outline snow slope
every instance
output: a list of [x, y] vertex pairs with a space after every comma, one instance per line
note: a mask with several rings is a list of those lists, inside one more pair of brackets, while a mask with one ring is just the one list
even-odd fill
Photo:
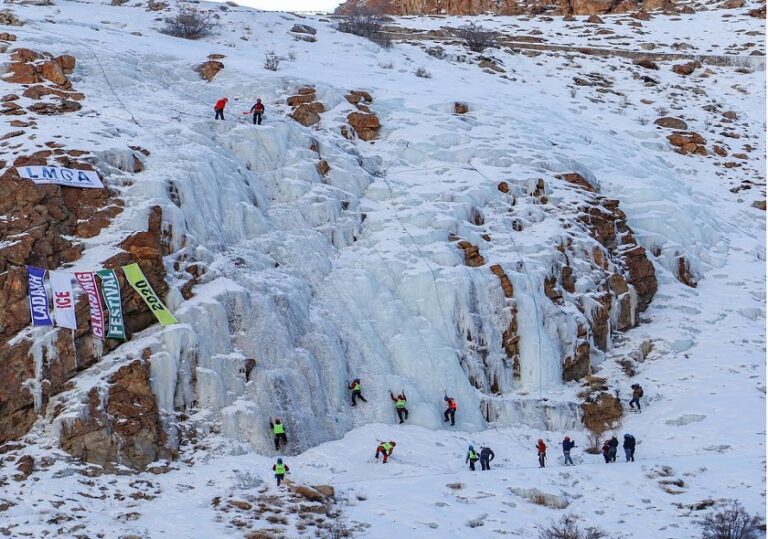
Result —
[[[660, 86], [646, 88], [627, 59], [554, 54], [531, 56], [496, 49], [489, 54], [506, 70], [505, 77], [483, 71], [458, 46], [446, 44], [447, 60], [428, 56], [418, 44], [398, 44], [391, 50], [333, 30], [325, 20], [214, 5], [220, 18], [216, 35], [191, 43], [158, 33], [157, 14], [137, 6], [62, 1], [53, 7], [13, 6], [27, 24], [15, 30], [24, 46], [78, 57], [74, 83], [88, 97], [79, 115], [41, 119], [39, 131], [57, 132], [65, 144], [88, 147], [114, 162], [121, 147], [138, 143], [152, 152], [140, 182], [123, 184], [116, 169], [102, 169], [126, 201], [126, 209], [106, 232], [93, 239], [75, 269], [89, 269], [114, 252], [114, 238], [145, 227], [149, 207], [159, 204], [172, 233], [172, 245], [209, 268], [190, 301], [173, 292], [166, 302], [184, 324], [150, 328], [85, 372], [57, 401], [68, 409], [58, 420], [78, 414], [83, 393], [105, 374], [148, 346], [153, 350], [153, 388], [163, 411], [184, 408], [205, 439], [185, 446], [171, 473], [83, 478], [55, 446], [57, 423], [40, 422], [29, 438], [28, 454], [58, 458], [24, 482], [9, 481], [0, 497], [16, 504], [0, 514], [13, 535], [41, 536], [56, 529], [55, 515], [89, 513], [64, 526], [66, 535], [81, 521], [93, 535], [157, 537], [241, 537], [244, 532], [210, 504], [217, 495], [255, 495], [258, 481], [243, 489], [245, 471], [269, 482], [273, 451], [265, 422], [270, 415], [286, 416], [292, 443], [287, 461], [297, 482], [335, 484], [348, 522], [363, 524], [361, 537], [534, 536], [536, 526], [557, 518], [565, 511], [533, 504], [522, 495], [534, 489], [560, 497], [584, 523], [601, 526], [613, 537], [692, 538], [698, 513], [684, 508], [705, 499], [735, 498], [762, 515], [765, 501], [765, 273], [764, 212], [749, 205], [765, 198], [765, 72], [711, 66], [707, 78], [682, 79], [665, 65], [653, 74]], [[625, 397], [630, 382], [618, 364], [649, 340], [654, 346], [634, 379], [647, 388], [643, 414], [626, 416], [618, 433], [631, 432], [639, 438], [638, 463], [606, 466], [599, 457], [578, 451], [575, 469], [560, 468], [556, 445], [568, 433], [582, 450], [589, 444], [575, 412], [579, 383], [561, 384], [559, 331], [575, 338], [575, 323], [548, 303], [540, 283], [550, 270], [560, 230], [529, 205], [524, 208], [528, 234], [513, 233], [496, 183], [507, 180], [523, 195], [543, 176], [551, 183], [549, 196], [565, 205], [579, 196], [553, 182], [556, 174], [572, 170], [594, 181], [607, 196], [618, 198], [640, 243], [652, 251], [661, 287], [638, 329], [614, 336], [610, 351], [592, 355], [598, 374]], [[483, 245], [484, 256], [505, 266], [518, 294], [523, 372], [513, 392], [498, 399], [498, 421], [487, 425], [479, 406], [488, 397], [471, 385], [459, 360], [465, 353], [456, 335], [457, 321], [481, 331], [486, 342], [498, 344], [505, 325], [495, 279], [466, 269], [459, 251], [446, 241], [447, 230], [478, 244], [483, 231], [495, 240]], [[677, 155], [652, 121], [662, 108], [675, 110], [694, 130], [719, 136], [707, 104], [737, 113], [732, 154], [747, 142], [754, 148], [742, 167], [724, 169], [711, 157]], [[342, 96], [351, 88], [370, 91], [383, 126], [379, 142], [346, 142], [335, 132], [353, 108]], [[642, 40], [667, 40], [670, 31], [711, 49], [722, 38], [706, 30], [715, 14], [703, 13], [677, 23], [658, 17]], [[317, 130], [304, 128], [286, 116], [285, 96], [310, 83], [327, 109]], [[489, 444], [497, 453], [494, 470], [480, 475], [464, 471], [464, 454], [468, 444]], [[225, 54], [225, 68], [208, 84], [191, 69], [212, 53]], [[360, 375], [371, 404], [350, 410], [344, 382]], [[440, 414], [444, 390], [461, 402], [456, 431], [444, 428]], [[408, 393], [411, 422], [396, 426], [388, 389]], [[573, 85], [573, 77], [598, 72], [609, 78], [614, 93]], [[240, 116], [258, 96], [267, 104], [266, 124], [256, 129]], [[700, 282], [695, 289], [675, 279], [676, 260], [683, 254]], [[394, 458], [386, 467], [372, 460], [380, 439], [398, 440]], [[296, 21], [316, 26], [317, 43], [294, 40], [287, 32]], [[540, 436], [551, 446], [549, 469], [538, 470], [533, 447]], [[225, 94], [231, 99], [227, 122], [212, 121], [211, 104]], [[316, 173], [313, 140], [332, 168], [327, 179]], [[749, 31], [762, 28], [758, 20], [738, 15], [726, 25]], [[283, 57], [277, 73], [262, 69], [264, 52], [273, 50]], [[466, 223], [472, 208], [483, 208], [484, 230]], [[258, 358], [249, 382], [240, 374], [246, 357]], [[548, 22], [502, 20], [528, 30]], [[452, 115], [456, 100], [469, 104], [469, 115]], [[500, 345], [489, 344], [491, 361], [502, 361]], [[430, 20], [408, 19], [403, 25], [428, 27]], [[729, 191], [747, 179], [754, 183], [750, 190]], [[293, 519], [284, 536], [302, 535]], [[248, 528], [270, 527], [263, 519], [249, 521]], [[26, 333], [44, 343], [46, 329]], [[130, 490], [156, 495], [125, 499]], [[658, 483], [682, 478], [683, 488]], [[432, 78], [415, 77], [417, 68], [427, 69]]]

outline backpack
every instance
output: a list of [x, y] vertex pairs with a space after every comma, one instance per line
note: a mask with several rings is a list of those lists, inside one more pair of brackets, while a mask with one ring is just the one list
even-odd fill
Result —
[[640, 386], [638, 386], [639, 392], [639, 398], [642, 398], [644, 396], [644, 392], [642, 387]]

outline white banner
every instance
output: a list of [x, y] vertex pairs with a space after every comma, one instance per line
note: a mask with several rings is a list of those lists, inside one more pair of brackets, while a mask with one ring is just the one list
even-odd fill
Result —
[[24, 166], [15, 168], [22, 178], [29, 179], [38, 184], [56, 184], [65, 186], [85, 188], [102, 188], [104, 187], [98, 175], [95, 171], [89, 171], [50, 166]]
[[72, 274], [68, 272], [58, 271], [49, 271], [49, 278], [53, 293], [54, 315], [56, 325], [62, 327], [72, 329], [77, 329], [77, 325], [75, 311], [75, 304], [72, 285]]

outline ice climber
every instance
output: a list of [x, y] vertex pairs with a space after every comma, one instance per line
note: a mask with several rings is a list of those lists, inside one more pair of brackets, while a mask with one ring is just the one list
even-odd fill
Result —
[[214, 107], [215, 115], [216, 120], [221, 119], [219, 120], [224, 120], [224, 110], [226, 105], [228, 101], [228, 98], [224, 97], [217, 101]]
[[571, 450], [577, 445], [573, 442], [567, 435], [562, 442], [562, 446], [564, 457], [564, 466], [573, 466], [574, 464], [570, 455]]
[[606, 463], [610, 463], [610, 447], [609, 442], [610, 441], [606, 440], [603, 445], [602, 448], [602, 453], [604, 457]]
[[471, 444], [468, 448], [467, 457], [466, 455], [465, 463], [469, 462], [469, 469], [476, 472], [475, 463], [480, 458], [478, 454], [474, 449], [474, 448]]
[[455, 399], [446, 395], [445, 394], [444, 399], [446, 403], [447, 407], [444, 413], [444, 422], [451, 421], [451, 426], [455, 426], [455, 416], [457, 408], [457, 403]]
[[379, 454], [383, 454], [383, 463], [387, 463], [388, 457], [391, 456], [393, 450], [397, 443], [393, 441], [388, 442], [379, 442], [376, 452], [375, 457], [378, 461]]
[[368, 402], [362, 394], [361, 391], [361, 383], [359, 378], [355, 378], [349, 385], [349, 389], [351, 390], [351, 404], [353, 407], [356, 406], [356, 399], [360, 399], [364, 402]]
[[634, 457], [636, 441], [633, 435], [629, 434], [625, 434], [624, 437], [623, 447], [625, 452], [626, 462], [634, 462]]
[[261, 125], [262, 121], [262, 117], [265, 109], [264, 105], [262, 103], [261, 99], [257, 99], [256, 103], [252, 107], [249, 112], [253, 114], [253, 124]]
[[637, 404], [637, 413], [641, 412], [641, 408], [640, 401], [644, 394], [643, 388], [638, 384], [634, 384], [631, 386], [632, 390], [632, 398], [629, 402], [630, 407], [634, 412], [635, 408], [634, 405]]
[[289, 467], [283, 463], [282, 458], [278, 458], [277, 463], [273, 465], [272, 470], [274, 471], [277, 484], [278, 488], [279, 487], [284, 478], [285, 474], [289, 471]]
[[272, 430], [274, 435], [274, 439], [275, 449], [279, 450], [281, 440], [287, 446], [287, 438], [284, 425], [281, 422], [279, 418], [275, 418], [274, 422], [270, 421], [270, 427]]
[[614, 436], [608, 441], [609, 449], [609, 462], [615, 462], [616, 458], [617, 450], [619, 443], [618, 439]]
[[495, 454], [489, 447], [481, 446], [480, 456], [479, 458], [481, 466], [481, 470], [485, 471], [486, 470], [490, 470], [490, 462], [495, 458]]
[[403, 391], [397, 397], [390, 391], [391, 400], [395, 402], [395, 406], [399, 421], [400, 424], [404, 423], [404, 421], [408, 419], [408, 410], [406, 406], [407, 404], [407, 399]]
[[539, 439], [536, 446], [539, 465], [541, 469], [545, 467], [546, 453], [547, 447], [545, 443], [542, 439]]

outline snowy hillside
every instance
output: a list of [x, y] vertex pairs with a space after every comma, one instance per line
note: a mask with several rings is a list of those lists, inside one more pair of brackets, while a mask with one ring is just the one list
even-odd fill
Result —
[[[189, 41], [159, 32], [178, 5], [57, 0], [54, 5], [7, 4], [13, 16], [0, 13], [3, 70], [0, 203], [0, 532], [13, 537], [331, 537], [343, 524], [361, 537], [535, 537], [537, 528], [570, 513], [613, 538], [695, 538], [698, 519], [731, 498], [765, 516], [765, 73], [764, 20], [748, 14], [758, 4], [689, 14], [611, 15], [596, 24], [539, 17], [477, 19], [499, 33], [499, 46], [472, 54], [453, 34], [469, 18], [396, 18], [390, 24], [392, 48], [335, 30], [331, 18], [252, 10], [227, 4], [198, 4], [216, 18], [212, 35]], [[161, 326], [120, 273], [127, 342], [93, 336], [85, 293], [77, 301], [77, 330], [30, 326], [25, 265], [72, 272], [114, 269], [136, 262], [180, 323]], [[107, 190], [38, 185], [16, 173], [27, 165], [53, 165], [97, 171]], [[636, 462], [606, 465], [589, 447], [630, 431], [638, 440]], [[489, 472], [469, 472], [464, 462], [468, 446], [489, 445], [497, 455]], [[272, 467], [278, 455], [289, 465], [293, 487], [275, 488]], [[269, 421], [278, 416], [285, 422], [288, 446], [275, 451]], [[398, 425], [390, 392], [407, 394], [409, 420]], [[566, 434], [575, 440], [574, 468], [564, 468], [559, 444]], [[368, 402], [351, 408], [348, 383], [358, 376]], [[379, 441], [398, 442], [386, 466], [372, 458]], [[442, 421], [446, 393], [459, 401], [455, 427]], [[643, 385], [642, 414], [629, 414], [630, 385]], [[535, 444], [540, 437], [549, 447], [547, 469], [537, 468]], [[253, 125], [249, 111], [258, 97], [267, 106], [262, 125]], [[225, 121], [214, 120], [213, 104], [226, 96]]]

